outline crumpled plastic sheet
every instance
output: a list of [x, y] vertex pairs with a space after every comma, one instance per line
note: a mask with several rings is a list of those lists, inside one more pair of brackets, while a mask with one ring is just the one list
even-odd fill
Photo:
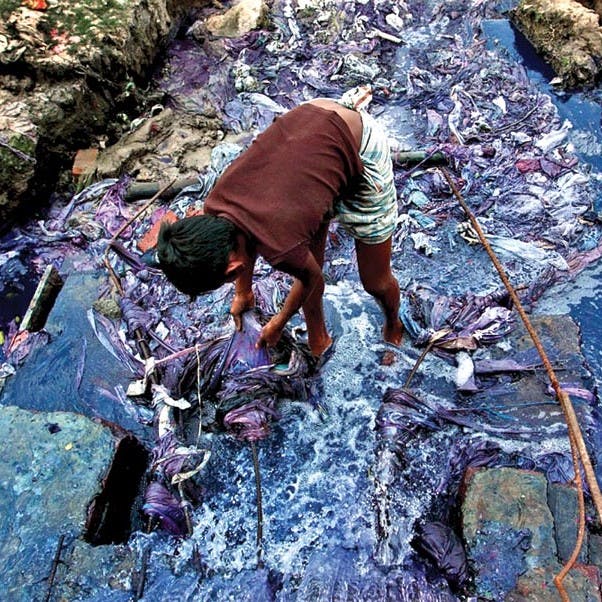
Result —
[[[261, 324], [252, 311], [242, 315], [243, 327], [241, 331], [233, 330], [230, 335], [219, 337], [204, 347], [198, 361], [193, 355], [182, 370], [179, 393], [184, 394], [197, 384], [206, 397], [215, 399], [217, 411], [223, 418], [223, 427], [241, 440], [254, 441], [268, 436], [270, 421], [279, 416], [276, 406], [279, 399], [288, 398], [308, 400], [314, 397], [312, 371], [315, 364], [307, 347], [297, 345], [286, 332], [274, 352], [268, 353], [265, 348], [255, 349], [255, 344], [261, 331]], [[277, 362], [279, 356], [286, 364]]]
[[546, 437], [535, 428], [531, 428], [522, 424], [512, 424], [511, 420], [499, 418], [494, 412], [490, 412], [485, 408], [474, 408], [460, 407], [450, 402], [444, 404], [430, 399], [420, 398], [408, 390], [388, 388], [385, 393], [376, 418], [376, 426], [381, 436], [389, 440], [396, 449], [403, 449], [407, 442], [415, 437], [418, 431], [423, 430], [438, 431], [445, 425], [455, 425], [478, 432], [527, 438], [532, 441]]
[[190, 485], [189, 479], [181, 479], [186, 485], [185, 491], [188, 495], [184, 498], [183, 491], [174, 486], [174, 478], [197, 470], [199, 456], [204, 456], [204, 451], [193, 447], [187, 448], [179, 441], [174, 431], [169, 430], [160, 436], [152, 452], [148, 476], [148, 483], [145, 491], [142, 509], [144, 514], [157, 522], [159, 526], [173, 535], [180, 536], [187, 534], [186, 508], [191, 508], [190, 497], [196, 505], [200, 502], [201, 497], [198, 489]]
[[[179, 365], [181, 372], [178, 384], [178, 394], [189, 399], [197, 398], [195, 405], [202, 412], [198, 420], [203, 420], [202, 407], [213, 403], [218, 419], [212, 428], [218, 427], [242, 441], [255, 442], [268, 436], [271, 422], [280, 418], [277, 405], [282, 398], [308, 400], [312, 389], [312, 364], [310, 351], [297, 345], [287, 333], [274, 351], [254, 347], [262, 327], [252, 310], [242, 315], [243, 326], [241, 331], [231, 328], [230, 333], [220, 336], [198, 348], [185, 363]], [[187, 531], [186, 516], [183, 506], [187, 504], [187, 496], [173, 486], [175, 476], [185, 474], [185, 482], [200, 469], [188, 466], [201, 452], [196, 446], [185, 447], [176, 435], [177, 425], [171, 409], [158, 402], [156, 406], [159, 439], [152, 455], [149, 484], [146, 489], [143, 513], [159, 521], [160, 525], [174, 535], [183, 536]], [[130, 328], [145, 328], [151, 323], [148, 314], [124, 303]], [[178, 404], [161, 393], [155, 399], [165, 401], [172, 405]], [[278, 365], [278, 357], [287, 359], [287, 364]]]
[[417, 528], [415, 544], [419, 551], [430, 559], [446, 578], [452, 587], [456, 589], [461, 588], [466, 582], [469, 576], [467, 559], [462, 542], [449, 525], [435, 521], [426, 523]]

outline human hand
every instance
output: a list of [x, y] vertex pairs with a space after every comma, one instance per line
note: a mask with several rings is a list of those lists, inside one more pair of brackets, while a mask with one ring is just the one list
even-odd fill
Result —
[[235, 326], [238, 331], [242, 330], [242, 314], [246, 311], [255, 308], [255, 300], [253, 292], [251, 291], [247, 293], [236, 293], [233, 298], [230, 311], [234, 321]]
[[264, 346], [268, 348], [274, 347], [279, 341], [282, 335], [283, 327], [280, 323], [278, 316], [274, 316], [263, 328], [256, 344], [256, 349]]

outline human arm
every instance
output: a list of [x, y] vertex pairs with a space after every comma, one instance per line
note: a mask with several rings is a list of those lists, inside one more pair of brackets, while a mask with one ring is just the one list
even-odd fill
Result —
[[262, 330], [257, 346], [264, 346], [271, 347], [277, 344], [285, 326], [292, 316], [306, 303], [309, 298], [317, 299], [320, 304], [324, 290], [324, 281], [321, 268], [313, 254], [308, 252], [303, 263], [298, 267], [287, 266], [286, 264], [277, 267], [293, 276], [295, 280], [280, 312], [271, 318]]
[[241, 267], [235, 281], [235, 291], [230, 311], [234, 321], [236, 329], [240, 331], [242, 328], [242, 314], [255, 306], [255, 300], [252, 288], [254, 267], [256, 259], [256, 253], [247, 255], [248, 260]]

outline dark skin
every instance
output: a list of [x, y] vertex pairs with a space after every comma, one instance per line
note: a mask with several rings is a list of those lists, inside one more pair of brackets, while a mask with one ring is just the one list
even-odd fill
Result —
[[[320, 356], [332, 343], [324, 318], [322, 299], [324, 291], [324, 281], [322, 270], [328, 226], [325, 221], [311, 241], [305, 263], [301, 268], [279, 264], [279, 269], [293, 276], [294, 282], [282, 308], [263, 328], [257, 346], [271, 347], [277, 344], [287, 323], [296, 312], [302, 309], [307, 325], [308, 343], [313, 355]], [[383, 242], [372, 246], [356, 239], [355, 244], [360, 278], [364, 289], [376, 299], [384, 313], [383, 337], [385, 341], [397, 346], [402, 343], [403, 327], [399, 317], [400, 295], [399, 286], [391, 271], [391, 238]], [[249, 241], [240, 233], [237, 239], [236, 249], [230, 253], [225, 280], [235, 282], [235, 292], [230, 310], [238, 330], [242, 327], [241, 315], [255, 304], [252, 283], [256, 254]], [[349, 127], [359, 151], [362, 135], [362, 121], [359, 113], [345, 108], [331, 100], [318, 99], [310, 102], [323, 108], [337, 112]]]

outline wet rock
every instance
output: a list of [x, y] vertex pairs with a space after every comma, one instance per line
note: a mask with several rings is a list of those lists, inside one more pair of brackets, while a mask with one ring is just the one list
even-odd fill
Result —
[[593, 565], [600, 567], [602, 567], [602, 535], [598, 533], [589, 533], [589, 562]]
[[[576, 500], [572, 489], [555, 485], [548, 486], [545, 476], [534, 472], [505, 468], [472, 471], [467, 477], [465, 494], [462, 505], [462, 516], [467, 555], [472, 568], [476, 572], [475, 587], [480, 600], [547, 601], [561, 599], [553, 580], [563, 567], [558, 558], [564, 562], [566, 554], [570, 555], [575, 540]], [[565, 579], [564, 584], [571, 600], [599, 600], [599, 569], [592, 565], [576, 564]], [[585, 560], [586, 548], [580, 557]], [[548, 503], [552, 503], [553, 515]]]
[[[554, 518], [555, 532], [555, 536], [558, 552], [558, 557], [561, 562], [567, 562], [571, 556], [577, 539], [578, 523], [578, 518], [579, 514], [578, 509], [577, 492], [575, 488], [570, 486], [557, 484], [550, 484], [548, 491], [548, 503]], [[579, 563], [587, 563], [588, 537], [587, 530], [582, 548], [577, 560]]]
[[32, 10], [16, 3], [4, 3], [0, 9], [0, 181], [0, 227], [5, 227], [25, 203], [44, 199], [55, 186], [60, 169], [68, 166], [77, 148], [87, 148], [94, 137], [105, 134], [117, 106], [130, 104], [137, 86], [145, 83], [151, 65], [185, 12], [194, 3], [168, 0], [138, 0], [134, 2], [108, 4], [99, 0], [76, 4], [59, 0], [43, 10]]
[[[0, 498], [0, 543], [3, 561], [0, 573], [0, 584], [5, 598], [15, 601], [41, 599], [46, 587], [45, 579], [50, 573], [59, 538], [64, 535], [62, 559], [70, 554], [85, 529], [88, 504], [100, 493], [102, 481], [112, 465], [118, 441], [110, 428], [77, 414], [64, 412], [42, 413], [32, 412], [14, 407], [1, 407], [0, 412], [0, 438], [3, 461], [0, 465], [0, 478], [3, 494]], [[69, 570], [77, 573], [77, 566], [70, 565]]]
[[232, 38], [239, 37], [249, 32], [262, 26], [266, 16], [267, 11], [267, 7], [262, 0], [241, 0], [240, 2], [224, 13], [219, 15], [215, 15], [207, 19], [206, 26], [210, 33], [219, 37], [227, 37]]
[[27, 409], [43, 411], [73, 411], [119, 424], [144, 440], [151, 428], [144, 425], [145, 417], [141, 413], [144, 409], [137, 406], [122, 393], [123, 387], [135, 377], [125, 362], [111, 354], [110, 335], [101, 329], [100, 336], [106, 348], [96, 335], [89, 320], [92, 305], [98, 298], [100, 289], [106, 284], [106, 275], [93, 272], [75, 272], [68, 276], [45, 325], [45, 330], [50, 336], [50, 342], [31, 353], [16, 374], [8, 380], [0, 394], [0, 404], [17, 406]]
[[93, 308], [100, 313], [109, 318], [116, 319], [121, 319], [122, 313], [117, 300], [114, 298], [102, 298], [97, 300], [93, 304]]
[[[560, 564], [550, 564], [543, 567], [532, 568], [519, 578], [517, 586], [503, 599], [507, 602], [561, 602], [561, 597], [553, 581], [555, 577], [561, 569]], [[596, 602], [600, 601], [599, 584], [599, 576], [597, 567], [588, 567], [576, 565], [562, 582], [569, 600], [584, 602]]]
[[210, 163], [211, 149], [221, 141], [237, 142], [238, 136], [226, 136], [220, 128], [221, 122], [216, 116], [193, 115], [170, 109], [165, 109], [142, 123], [132, 132], [123, 137], [119, 142], [103, 151], [96, 162], [95, 174], [98, 179], [118, 176], [123, 173], [128, 173], [141, 182], [166, 182], [186, 175], [197, 174]]
[[62, 556], [63, 564], [59, 568], [57, 572], [56, 584], [53, 590], [59, 600], [78, 600], [89, 599], [94, 593], [98, 600], [131, 600], [132, 578], [137, 566], [135, 555], [130, 547], [125, 545], [105, 546], [92, 546], [80, 540], [76, 540], [71, 547], [67, 548]]
[[536, 48], [550, 63], [566, 87], [590, 85], [599, 80], [602, 72], [602, 31], [599, 14], [587, 8], [575, 0], [522, 0], [513, 13], [513, 20]]
[[486, 470], [478, 470], [469, 475], [462, 510], [463, 530], [468, 560], [478, 574], [475, 580], [477, 594], [487, 599], [501, 599], [513, 587], [516, 580], [529, 566], [539, 566], [556, 560], [556, 546], [553, 534], [553, 519], [547, 503], [547, 482], [544, 476], [537, 473], [506, 468]]

